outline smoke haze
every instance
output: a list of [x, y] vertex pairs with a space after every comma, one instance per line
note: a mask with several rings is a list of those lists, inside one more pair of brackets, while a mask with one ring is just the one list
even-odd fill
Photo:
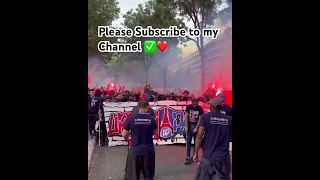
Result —
[[[165, 88], [172, 90], [176, 88], [187, 89], [196, 95], [199, 95], [200, 85], [200, 57], [191, 58], [191, 56], [195, 56], [195, 54], [191, 54], [181, 60], [178, 52], [174, 52], [168, 53], [164, 56], [157, 52], [155, 59], [152, 60], [153, 64], [148, 73], [148, 83], [150, 83], [152, 87], [158, 90], [162, 90]], [[209, 73], [206, 73], [207, 82], [206, 86], [211, 86], [213, 82], [224, 89], [232, 89], [232, 27], [227, 27], [222, 34], [219, 33], [218, 38], [208, 45], [205, 51], [206, 62], [205, 63], [207, 68], [210, 68]], [[92, 82], [91, 82], [90, 87], [100, 86], [104, 86], [112, 82], [118, 85], [126, 86], [126, 89], [130, 89], [138, 84], [143, 85], [146, 80], [146, 74], [142, 66], [138, 63], [124, 63], [119, 67], [117, 68], [116, 72], [108, 72], [106, 64], [101, 57], [93, 57], [88, 59], [88, 73], [91, 77]], [[228, 11], [229, 15], [221, 15], [219, 16], [221, 20], [216, 20], [215, 28], [222, 28], [226, 23], [232, 21], [231, 7]]]

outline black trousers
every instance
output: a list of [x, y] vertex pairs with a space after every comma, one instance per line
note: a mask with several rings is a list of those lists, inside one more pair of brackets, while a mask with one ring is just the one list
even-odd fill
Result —
[[154, 153], [147, 155], [140, 156], [136, 156], [132, 155], [129, 151], [127, 158], [126, 164], [125, 175], [124, 180], [140, 180], [140, 177], [142, 173], [143, 175], [145, 180], [152, 180], [154, 179], [155, 171], [155, 153]]
[[99, 118], [98, 114], [88, 114], [89, 128], [89, 133], [91, 136], [95, 135], [95, 125], [97, 120], [99, 120]]
[[[101, 135], [100, 133], [100, 138], [101, 142], [105, 142], [105, 141], [107, 137], [107, 133], [106, 124], [103, 120], [103, 122], [100, 122], [100, 131]], [[98, 128], [97, 131], [99, 132]]]
[[210, 160], [206, 159], [202, 157], [200, 163], [200, 164], [198, 167], [195, 180], [230, 180], [231, 165], [230, 158], [230, 157], [224, 159]]

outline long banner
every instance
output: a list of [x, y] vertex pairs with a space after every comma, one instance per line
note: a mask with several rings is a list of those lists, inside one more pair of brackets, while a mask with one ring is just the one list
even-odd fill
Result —
[[[184, 113], [187, 104], [192, 104], [191, 100], [190, 102], [182, 101], [170, 101], [166, 101], [150, 102], [150, 107], [155, 110], [155, 117], [158, 127], [158, 134], [154, 136], [154, 144], [159, 145], [181, 143], [185, 143], [185, 138], [184, 140], [183, 133], [185, 124]], [[129, 116], [134, 106], [137, 106], [137, 102], [124, 102], [122, 103], [104, 103], [104, 111], [106, 124], [108, 135], [109, 146], [127, 145], [127, 141], [121, 136], [121, 132], [123, 127]], [[209, 105], [201, 102], [198, 104], [203, 107], [205, 113], [209, 111]]]

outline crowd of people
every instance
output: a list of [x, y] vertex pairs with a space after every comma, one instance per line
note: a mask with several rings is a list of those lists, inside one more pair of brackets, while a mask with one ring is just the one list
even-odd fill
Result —
[[[150, 102], [157, 101], [169, 100], [180, 101], [190, 101], [194, 98], [197, 98], [187, 90], [176, 89], [171, 92], [160, 93], [152, 89], [151, 85], [146, 83], [142, 86], [138, 86], [133, 88], [130, 90], [126, 90], [124, 86], [119, 86], [117, 89], [115, 84], [112, 83], [105, 87], [95, 88], [93, 88], [95, 92], [95, 96], [100, 97], [102, 97], [103, 101], [112, 102], [138, 102], [140, 99], [141, 94], [145, 93], [149, 96], [149, 100]], [[208, 88], [208, 90], [202, 95], [204, 96], [197, 97], [200, 102], [209, 102], [215, 95], [217, 91], [213, 88]], [[88, 95], [90, 92], [91, 88], [88, 88]]]
[[[185, 113], [185, 121], [184, 134], [186, 141], [186, 158], [183, 164], [187, 165], [199, 161], [199, 166], [196, 175], [196, 180], [230, 180], [230, 169], [229, 142], [232, 136], [231, 125], [232, 127], [232, 108], [224, 103], [225, 96], [222, 92], [216, 96], [216, 92], [213, 88], [209, 88], [203, 96], [197, 98], [192, 95], [186, 90], [180, 93], [174, 92], [161, 94], [153, 90], [150, 85], [146, 83], [143, 87], [138, 87], [129, 91], [122, 87], [117, 90], [112, 83], [110, 87], [88, 89], [88, 110], [89, 132], [92, 139], [96, 139], [96, 133], [95, 126], [96, 122], [100, 123], [99, 128], [100, 139], [101, 145], [105, 145], [105, 140], [107, 136], [107, 132], [104, 117], [103, 102], [121, 102], [134, 101], [139, 103], [132, 111], [122, 130], [122, 136], [126, 138], [130, 136], [129, 150], [125, 170], [125, 175], [124, 180], [135, 179], [139, 180], [141, 175], [148, 180], [153, 180], [155, 172], [155, 150], [153, 142], [153, 137], [158, 131], [153, 109], [149, 105], [150, 101], [172, 100], [181, 101], [191, 101], [192, 103], [187, 105]], [[197, 104], [201, 101], [205, 102], [210, 105], [210, 112], [204, 113], [203, 108]], [[198, 152], [201, 146], [203, 154], [201, 160], [198, 160]], [[191, 154], [192, 140], [193, 138], [196, 146]]]
[[[196, 97], [187, 90], [176, 89], [172, 92], [160, 93], [152, 89], [151, 85], [146, 83], [142, 86], [136, 86], [130, 90], [126, 90], [124, 86], [117, 86], [113, 83], [109, 83], [106, 87], [94, 88], [88, 88], [88, 108], [89, 130], [91, 139], [97, 139], [94, 132], [95, 124], [98, 119], [101, 121], [101, 128], [104, 133], [101, 133], [104, 135], [101, 137], [103, 146], [105, 143], [106, 132], [105, 127], [103, 109], [103, 102], [138, 102], [141, 98], [146, 99], [150, 102], [167, 100], [182, 101], [191, 101], [195, 99], [199, 102], [203, 102], [207, 103], [215, 97], [217, 92], [214, 88], [208, 88], [206, 92], [201, 97]], [[224, 113], [231, 116], [232, 112], [231, 108], [226, 105]], [[219, 95], [224, 99], [226, 98], [224, 94]]]

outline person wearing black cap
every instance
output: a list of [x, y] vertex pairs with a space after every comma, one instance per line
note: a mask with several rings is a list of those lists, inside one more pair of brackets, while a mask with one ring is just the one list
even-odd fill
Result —
[[230, 180], [230, 174], [231, 166], [229, 150], [229, 141], [232, 129], [232, 117], [226, 115], [221, 113], [220, 112], [223, 101], [219, 96], [210, 101], [210, 112], [204, 114], [201, 119], [200, 125], [196, 139], [195, 147], [195, 151], [193, 157], [194, 160], [198, 158], [198, 152], [201, 145], [203, 154], [199, 165], [197, 171], [196, 176], [196, 180]]
[[221, 110], [220, 112], [229, 116], [232, 116], [232, 108], [228, 105], [224, 103], [226, 98], [226, 97], [223, 93], [219, 93], [217, 97], [219, 97], [223, 100], [223, 104], [221, 106]]
[[192, 104], [190, 104], [186, 106], [185, 117], [185, 129], [186, 149], [186, 159], [184, 163], [186, 165], [191, 163], [192, 161], [191, 156], [190, 158], [191, 144], [193, 138], [195, 143], [195, 138], [197, 133], [201, 116], [204, 112], [202, 107], [198, 105], [198, 100], [199, 99], [195, 98], [192, 100]]
[[155, 172], [155, 151], [153, 141], [153, 137], [157, 132], [157, 125], [154, 117], [148, 113], [149, 105], [146, 100], [140, 100], [138, 103], [139, 113], [130, 116], [126, 122], [123, 128], [122, 135], [123, 137], [127, 137], [131, 131], [131, 145], [127, 158], [125, 171], [125, 175], [124, 179], [127, 180], [136, 179], [134, 180], [139, 180], [142, 172], [146, 180], [153, 180]]

